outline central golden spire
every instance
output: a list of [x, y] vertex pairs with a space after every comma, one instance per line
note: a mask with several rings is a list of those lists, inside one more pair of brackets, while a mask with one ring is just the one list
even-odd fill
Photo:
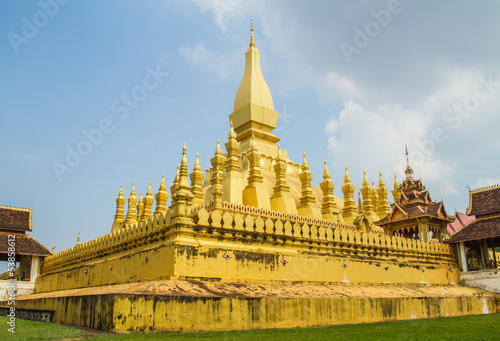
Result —
[[246, 61], [244, 74], [235, 98], [233, 113], [229, 116], [234, 125], [234, 130], [237, 134], [237, 140], [242, 143], [240, 150], [247, 150], [250, 146], [250, 139], [254, 140], [261, 151], [265, 150], [259, 146], [266, 145], [275, 149], [275, 145], [280, 139], [272, 134], [272, 130], [276, 128], [278, 119], [278, 114], [274, 109], [273, 100], [268, 86], [262, 74], [260, 63], [260, 51], [256, 48], [254, 36], [253, 21], [251, 27], [251, 34], [249, 47], [245, 53], [245, 59]]

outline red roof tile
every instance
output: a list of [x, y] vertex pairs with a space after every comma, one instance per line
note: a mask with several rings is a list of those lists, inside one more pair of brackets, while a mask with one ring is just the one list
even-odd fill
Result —
[[455, 220], [447, 225], [448, 232], [452, 235], [459, 231], [460, 230], [466, 225], [476, 218], [474, 217], [476, 216], [469, 216], [465, 214], [457, 212], [454, 214]]
[[452, 236], [452, 237], [445, 241], [447, 243], [456, 243], [464, 241], [476, 240], [483, 239], [491, 238], [500, 236], [500, 217], [491, 218], [482, 220], [474, 220]]

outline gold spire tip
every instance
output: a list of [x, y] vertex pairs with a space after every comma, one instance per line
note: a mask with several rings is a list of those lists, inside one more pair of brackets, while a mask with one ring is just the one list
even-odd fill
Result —
[[255, 47], [254, 35], [253, 22], [253, 18], [251, 21], [251, 34], [250, 47]]

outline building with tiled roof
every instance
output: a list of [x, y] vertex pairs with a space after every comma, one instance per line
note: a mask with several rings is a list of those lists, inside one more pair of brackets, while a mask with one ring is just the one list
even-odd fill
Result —
[[16, 281], [16, 287], [18, 294], [23, 293], [32, 293], [34, 288], [35, 281], [40, 271], [41, 265], [45, 257], [52, 255], [52, 252], [45, 246], [26, 233], [32, 231], [31, 217], [32, 211], [31, 209], [0, 206], [0, 261], [7, 262], [7, 272], [0, 276], [0, 300], [7, 298], [9, 285], [12, 281]]
[[500, 293], [500, 275], [497, 270], [500, 262], [500, 257], [499, 253], [496, 249], [500, 248], [500, 185], [496, 185], [490, 187], [482, 188], [475, 190], [469, 190], [469, 206], [466, 213], [470, 216], [475, 216], [475, 218], [444, 242], [456, 245], [460, 260], [460, 264], [462, 269], [461, 280], [461, 284], [473, 287], [477, 287], [495, 292]]
[[453, 221], [453, 218], [448, 216], [442, 201], [438, 202], [432, 201], [429, 192], [425, 187], [420, 179], [413, 179], [414, 172], [407, 159], [407, 167], [405, 172], [406, 178], [400, 185], [397, 181], [396, 177], [393, 192], [394, 202], [390, 214], [374, 223], [383, 228], [386, 234], [390, 236], [399, 235], [407, 238], [418, 239], [425, 241], [432, 239], [443, 241], [447, 235], [447, 225]]
[[475, 219], [475, 215], [469, 215], [455, 211], [454, 217], [456, 219], [448, 224], [447, 229], [450, 235], [452, 235], [456, 233], [462, 229], [465, 226]]
[[477, 217], [445, 242], [452, 244], [457, 244], [464, 259], [463, 264], [464, 271], [494, 268], [497, 268], [497, 260], [495, 248], [500, 246], [500, 185], [469, 191], [469, 206], [467, 210], [467, 215]]

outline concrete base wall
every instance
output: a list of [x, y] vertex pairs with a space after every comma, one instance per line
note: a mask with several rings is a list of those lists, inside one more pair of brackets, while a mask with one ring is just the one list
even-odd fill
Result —
[[175, 332], [198, 331], [240, 330], [304, 327], [428, 318], [492, 313], [496, 312], [494, 294], [475, 289], [458, 287], [433, 287], [357, 286], [295, 285], [291, 284], [273, 285], [177, 281], [159, 281], [154, 282], [80, 289], [19, 297], [16, 301], [16, 307], [54, 310], [53, 322], [82, 326], [125, 333], [170, 331]]
[[34, 293], [35, 282], [18, 281], [8, 280], [0, 280], [0, 301], [5, 300], [9, 297], [9, 289], [10, 291], [14, 282], [16, 292], [16, 296], [27, 295]]
[[461, 272], [461, 277], [460, 284], [467, 287], [472, 287], [490, 291], [496, 293], [500, 293], [500, 269], [495, 269], [491, 270], [487, 270], [466, 272]]

